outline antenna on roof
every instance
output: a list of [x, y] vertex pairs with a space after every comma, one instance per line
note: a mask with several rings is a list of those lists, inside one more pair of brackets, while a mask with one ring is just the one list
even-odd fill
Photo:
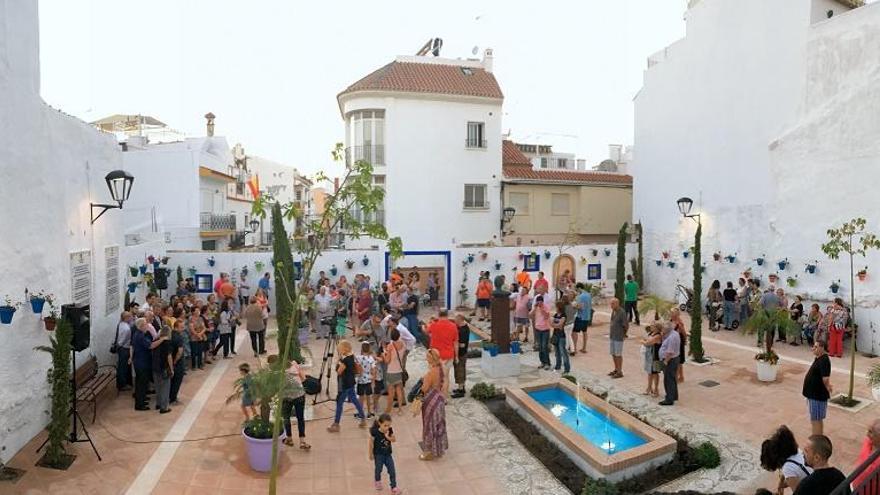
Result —
[[434, 38], [430, 39], [417, 51], [416, 56], [425, 56], [430, 52], [436, 57], [438, 57], [440, 53], [440, 49], [442, 48], [443, 42], [441, 38]]

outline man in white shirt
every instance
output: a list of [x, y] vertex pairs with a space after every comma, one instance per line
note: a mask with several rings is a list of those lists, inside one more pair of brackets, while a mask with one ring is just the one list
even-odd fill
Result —
[[417, 339], [414, 336], [400, 321], [401, 317], [397, 315], [391, 316], [391, 324], [397, 329], [400, 334], [401, 339], [404, 343], [406, 351], [403, 356], [402, 359], [403, 368], [406, 369], [406, 361], [409, 354], [414, 348]]
[[115, 335], [116, 339], [117, 369], [116, 376], [116, 386], [118, 391], [124, 391], [132, 388], [133, 382], [131, 368], [131, 364], [129, 363], [131, 347], [131, 325], [134, 320], [133, 316], [129, 311], [124, 311], [121, 315]]
[[318, 324], [317, 337], [315, 338], [319, 339], [328, 337], [331, 328], [323, 323], [324, 319], [333, 315], [332, 297], [327, 292], [327, 286], [321, 286], [319, 293], [315, 296], [314, 300], [316, 307]]

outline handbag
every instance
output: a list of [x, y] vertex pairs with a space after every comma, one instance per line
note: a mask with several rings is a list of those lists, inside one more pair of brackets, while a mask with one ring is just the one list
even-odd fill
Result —
[[663, 363], [662, 361], [653, 361], [652, 364], [652, 371], [656, 373], [658, 373], [662, 372], [664, 368]]
[[400, 352], [395, 346], [394, 349], [397, 359], [401, 367], [402, 373], [402, 382], [405, 388], [406, 381], [407, 383], [409, 376], [409, 375], [404, 366], [400, 357]]

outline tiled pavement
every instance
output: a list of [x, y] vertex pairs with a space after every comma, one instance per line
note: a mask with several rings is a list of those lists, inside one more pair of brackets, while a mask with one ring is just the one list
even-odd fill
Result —
[[[673, 489], [692, 488], [703, 492], [725, 489], [750, 494], [759, 483], [769, 487], [773, 478], [756, 467], [757, 448], [763, 438], [779, 424], [788, 424], [801, 439], [810, 433], [800, 387], [806, 364], [783, 361], [778, 382], [771, 384], [758, 383], [754, 374], [752, 339], [733, 332], [705, 333], [707, 354], [720, 360], [719, 364], [699, 367], [688, 364], [679, 402], [674, 408], [662, 408], [640, 393], [646, 384], [639, 358], [639, 327], [634, 327], [625, 349], [624, 379], [613, 381], [604, 377], [610, 362], [607, 353], [607, 327], [600, 313], [598, 326], [591, 328], [589, 353], [575, 356], [572, 365], [582, 384], [598, 392], [610, 390], [610, 400], [665, 429], [677, 431], [690, 439], [708, 439], [721, 446], [724, 463], [718, 470], [697, 472], [667, 487]], [[408, 493], [553, 494], [568, 493], [482, 405], [470, 399], [453, 400], [447, 410], [451, 449], [443, 459], [428, 463], [417, 460], [421, 421], [407, 413], [394, 419], [398, 440], [394, 448], [400, 486]], [[99, 463], [86, 443], [72, 447], [79, 457], [69, 471], [61, 472], [33, 466], [38, 456], [34, 452], [45, 436], [39, 435], [8, 464], [28, 471], [15, 485], [0, 485], [0, 493], [57, 494], [124, 494], [156, 450], [156, 440], [162, 440], [181, 415], [183, 406], [166, 415], [132, 411], [131, 398], [126, 395], [101, 402], [98, 423], [88, 427], [105, 460]], [[155, 482], [152, 493], [196, 494], [267, 493], [268, 477], [250, 471], [239, 434], [241, 414], [236, 403], [224, 404], [240, 362], [256, 360], [244, 353], [226, 363], [226, 369], [185, 438]], [[324, 429], [333, 413], [330, 402], [308, 412], [319, 420], [308, 422], [307, 432], [311, 453], [285, 447], [278, 493], [375, 493], [371, 484], [372, 465], [367, 458], [367, 431], [358, 429], [348, 410], [340, 434], [328, 434]], [[830, 409], [826, 430], [836, 445], [832, 462], [848, 470], [852, 466], [866, 425], [879, 415], [876, 404], [856, 414]], [[517, 379], [499, 380], [501, 386], [556, 379], [557, 374], [535, 370], [536, 354], [528, 351], [523, 358], [523, 374]], [[187, 406], [211, 369], [188, 375], [181, 398]], [[779, 347], [781, 355], [809, 362], [809, 351], [803, 347]], [[417, 352], [410, 361], [413, 377], [424, 369], [423, 353]], [[482, 379], [477, 360], [471, 360], [469, 385]], [[837, 390], [845, 389], [847, 375], [835, 373], [832, 381]], [[875, 361], [859, 357], [856, 370], [863, 373]], [[863, 380], [857, 379], [856, 395], [871, 396]], [[708, 389], [697, 383], [711, 379], [721, 384]], [[835, 367], [844, 367], [849, 360], [832, 360]], [[323, 346], [313, 346], [319, 354]]]

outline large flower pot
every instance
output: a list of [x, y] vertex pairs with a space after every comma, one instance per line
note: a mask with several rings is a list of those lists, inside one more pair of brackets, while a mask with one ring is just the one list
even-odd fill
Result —
[[155, 270], [159, 268], [161, 263], [159, 262], [161, 261], [155, 261], [152, 263], [154, 270]]
[[519, 354], [521, 351], [521, 343], [518, 341], [511, 341], [510, 344], [510, 353], [513, 354]]
[[[245, 440], [249, 463], [250, 467], [254, 470], [260, 472], [271, 472], [272, 448], [272, 439], [258, 439], [250, 437], [242, 430], [242, 434]], [[279, 443], [284, 437], [283, 432], [279, 437]], [[280, 462], [281, 456], [278, 457]]]
[[762, 361], [756, 361], [757, 371], [757, 376], [759, 381], [764, 382], [775, 382], [779, 366], [778, 364], [772, 364]]
[[29, 299], [32, 309], [33, 313], [37, 314], [41, 314], [43, 311], [44, 305], [46, 301], [44, 298], [33, 297]]
[[872, 388], [872, 395], [875, 401], [876, 401], [880, 402], [880, 386], [876, 386]]
[[0, 306], [0, 324], [11, 324], [16, 308], [12, 306]]

